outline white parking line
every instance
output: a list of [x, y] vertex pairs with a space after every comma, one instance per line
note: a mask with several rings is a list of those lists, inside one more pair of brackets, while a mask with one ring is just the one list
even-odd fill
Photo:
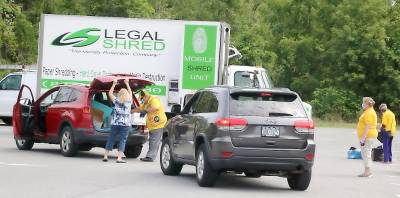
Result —
[[14, 166], [29, 167], [47, 167], [46, 165], [30, 164], [13, 163], [10, 163], [0, 162], [0, 165], [9, 166]]

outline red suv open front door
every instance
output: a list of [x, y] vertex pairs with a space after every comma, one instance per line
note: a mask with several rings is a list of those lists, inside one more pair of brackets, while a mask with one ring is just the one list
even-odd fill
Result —
[[16, 102], [13, 108], [13, 126], [14, 136], [17, 138], [23, 138], [28, 137], [26, 138], [32, 137], [33, 133], [32, 127], [34, 123], [34, 107], [33, 109], [34, 98], [31, 90], [28, 86], [24, 85], [22, 85], [19, 92]]

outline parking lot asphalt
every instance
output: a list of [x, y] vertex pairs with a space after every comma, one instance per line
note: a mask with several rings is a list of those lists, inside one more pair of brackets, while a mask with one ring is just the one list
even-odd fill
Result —
[[[97, 197], [147, 197], [227, 197], [231, 198], [238, 197], [254, 198], [259, 197], [308, 197], [370, 197], [400, 197], [400, 144], [398, 136], [393, 142], [394, 163], [389, 165], [375, 162], [373, 166], [374, 174], [372, 178], [358, 178], [356, 175], [362, 172], [363, 165], [361, 160], [346, 160], [346, 151], [351, 146], [357, 146], [357, 141], [354, 129], [324, 128], [317, 128], [316, 133], [317, 150], [312, 179], [309, 189], [303, 193], [290, 190], [285, 178], [273, 177], [247, 178], [242, 175], [235, 175], [225, 174], [220, 177], [215, 187], [211, 188], [202, 188], [197, 185], [195, 175], [195, 168], [191, 166], [185, 166], [180, 176], [164, 176], [160, 169], [158, 160], [153, 163], [144, 163], [137, 159], [128, 159], [128, 164], [118, 164], [111, 160], [107, 163], [101, 162], [103, 149], [97, 148], [87, 152], [82, 152], [76, 157], [64, 157], [60, 154], [59, 145], [35, 144], [31, 151], [17, 151], [13, 138], [11, 127], [0, 124], [0, 198], [32, 198]], [[147, 144], [142, 153], [142, 157], [147, 150]]]

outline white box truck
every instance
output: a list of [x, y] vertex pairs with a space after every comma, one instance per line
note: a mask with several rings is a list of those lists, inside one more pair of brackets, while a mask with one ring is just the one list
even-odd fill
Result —
[[46, 14], [41, 17], [38, 70], [38, 94], [60, 83], [66, 84], [77, 83], [89, 84], [94, 77], [114, 73], [129, 73], [153, 81], [156, 85], [146, 88], [150, 93], [159, 96], [169, 111], [173, 104], [183, 104], [185, 95], [206, 87], [225, 84], [234, 85], [238, 83], [263, 87], [272, 87], [264, 68], [237, 66], [228, 70], [228, 59], [238, 54], [236, 50], [229, 51], [230, 28], [228, 24], [221, 22], [166, 20], [138, 19], [109, 17], [71, 16]]
[[[227, 67], [229, 59], [241, 55], [235, 48], [229, 47], [230, 29], [228, 24], [221, 22], [137, 19], [109, 17], [76, 16], [56, 15], [46, 14], [41, 16], [38, 64], [38, 71], [24, 71], [12, 73], [1, 81], [0, 94], [5, 97], [0, 98], [1, 107], [0, 112], [0, 118], [7, 123], [11, 123], [12, 105], [15, 101], [19, 88], [22, 84], [27, 84], [34, 92], [35, 97], [58, 84], [88, 84], [97, 76], [115, 73], [130, 73], [152, 81], [157, 84], [146, 89], [151, 93], [159, 96], [169, 111], [173, 104], [183, 104], [186, 94], [194, 93], [198, 89], [214, 85], [255, 86], [262, 88], [273, 87], [265, 69], [259, 67], [237, 66]], [[8, 90], [6, 84], [12, 84], [14, 90]]]
[[[119, 73], [129, 73], [153, 81], [156, 85], [146, 88], [151, 94], [159, 96], [169, 112], [173, 104], [184, 104], [185, 96], [194, 92], [199, 89], [215, 85], [247, 86], [265, 88], [269, 88], [273, 86], [265, 69], [261, 67], [241, 66], [228, 66], [229, 59], [240, 56], [240, 52], [234, 48], [230, 47], [230, 25], [220, 22], [142, 19], [107, 17], [79, 16], [45, 14], [41, 16], [38, 64], [38, 71], [25, 71], [13, 73], [0, 81], [0, 85], [7, 84], [17, 84], [18, 90], [22, 83], [29, 85], [35, 93], [35, 97], [58, 84], [89, 84], [96, 76]], [[11, 91], [0, 86], [0, 94], [5, 97], [0, 98], [1, 107], [0, 116], [6, 123], [11, 123], [12, 107], [11, 103], [15, 103], [17, 91], [16, 87]], [[19, 79], [13, 76], [27, 76]]]

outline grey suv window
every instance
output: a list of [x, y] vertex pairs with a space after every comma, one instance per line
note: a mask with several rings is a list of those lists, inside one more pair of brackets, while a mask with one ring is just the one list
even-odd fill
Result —
[[208, 113], [217, 112], [218, 110], [218, 102], [217, 98], [214, 94], [214, 93], [207, 91], [206, 91], [202, 93], [196, 105], [196, 107], [195, 109], [196, 113]]
[[62, 89], [61, 87], [57, 96], [54, 101], [55, 102], [69, 102], [69, 97], [72, 91], [70, 88], [62, 87]]
[[276, 116], [301, 117], [307, 117], [304, 109], [301, 102], [298, 97], [294, 94], [270, 93], [272, 94], [259, 92], [249, 93], [237, 93], [231, 94], [230, 107], [230, 114], [237, 116], [255, 116], [272, 117]]
[[0, 82], [0, 89], [3, 90], [19, 90], [21, 86], [21, 83], [22, 75], [9, 75], [9, 76], [4, 79], [4, 80]]
[[199, 92], [197, 93], [191, 97], [191, 98], [187, 104], [185, 106], [182, 112], [184, 114], [193, 113], [191, 112], [196, 112], [196, 110], [194, 108], [196, 104], [197, 100], [199, 97], [200, 93]]

